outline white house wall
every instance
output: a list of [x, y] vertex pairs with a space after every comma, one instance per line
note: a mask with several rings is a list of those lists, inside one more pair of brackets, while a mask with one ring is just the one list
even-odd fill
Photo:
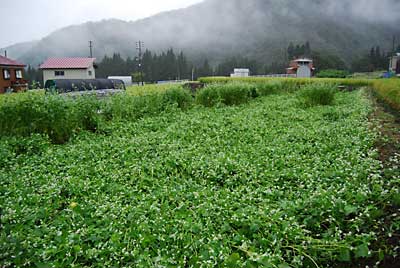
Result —
[[[62, 79], [95, 79], [95, 70], [93, 66], [87, 69], [54, 69], [48, 70], [50, 69], [43, 70], [43, 78], [45, 83], [47, 80]], [[64, 71], [64, 76], [55, 76], [55, 71]], [[90, 70], [92, 75], [88, 75]]]

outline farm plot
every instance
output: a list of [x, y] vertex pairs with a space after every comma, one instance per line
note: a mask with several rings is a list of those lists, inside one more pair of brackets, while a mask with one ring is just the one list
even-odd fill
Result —
[[[380, 165], [374, 147], [375, 133], [368, 128], [369, 103], [360, 92], [338, 93], [334, 105], [305, 108], [299, 105], [295, 94], [272, 95], [260, 98], [242, 106], [209, 108], [196, 107], [184, 112], [179, 110], [167, 111], [158, 116], [145, 117], [138, 121], [114, 122], [103, 130], [103, 134], [82, 133], [65, 145], [50, 145], [35, 136], [34, 150], [21, 152], [0, 165], [0, 201], [1, 207], [0, 266], [5, 267], [283, 267], [328, 267], [341, 262], [345, 263], [388, 253], [378, 240], [383, 224], [384, 208], [392, 205], [398, 194], [395, 190], [396, 178], [385, 180], [380, 176]], [[0, 148], [5, 152], [10, 145], [7, 140], [2, 140]], [[389, 225], [385, 233], [396, 227]]]

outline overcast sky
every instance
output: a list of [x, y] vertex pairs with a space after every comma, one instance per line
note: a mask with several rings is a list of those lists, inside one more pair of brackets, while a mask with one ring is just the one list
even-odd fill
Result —
[[160, 12], [174, 9], [183, 8], [202, 1], [203, 0], [27, 0], [9, 1], [1, 0], [2, 27], [2, 36], [0, 40], [0, 47], [5, 47], [20, 42], [29, 41], [42, 38], [54, 31], [65, 26], [83, 23], [89, 21], [96, 21], [104, 19], [114, 18], [126, 20], [134, 20], [150, 16]]

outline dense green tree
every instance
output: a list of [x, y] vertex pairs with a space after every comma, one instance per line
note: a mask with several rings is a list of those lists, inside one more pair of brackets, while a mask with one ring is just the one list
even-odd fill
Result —
[[41, 70], [33, 68], [33, 67], [29, 65], [28, 68], [26, 68], [23, 75], [24, 79], [28, 81], [29, 88], [40, 88], [42, 85], [43, 87], [43, 73]]
[[292, 42], [290, 43], [288, 49], [287, 47], [288, 60], [292, 60], [296, 58], [303, 57], [310, 57], [312, 53], [311, 46], [309, 42], [308, 41], [304, 44], [297, 44], [295, 47], [294, 44]]
[[311, 57], [313, 60], [314, 66], [316, 67], [317, 71], [324, 70], [332, 69], [341, 70], [346, 70], [347, 68], [346, 63], [338, 56], [337, 55], [325, 52], [319, 52], [316, 51], [312, 52]]
[[388, 63], [389, 65], [388, 59], [390, 55], [390, 53], [388, 53], [382, 52], [379, 46], [375, 46], [377, 47], [372, 47], [369, 53], [353, 61], [351, 65], [351, 70], [354, 72], [371, 72], [381, 70], [386, 70], [388, 67]]

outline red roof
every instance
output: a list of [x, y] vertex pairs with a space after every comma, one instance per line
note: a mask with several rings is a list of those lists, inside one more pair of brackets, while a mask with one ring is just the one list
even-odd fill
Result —
[[11, 59], [7, 58], [3, 56], [0, 56], [0, 65], [5, 66], [12, 66], [25, 67], [26, 65]]
[[49, 58], [48, 60], [43, 63], [40, 67], [40, 69], [86, 69], [93, 65], [95, 58]]

